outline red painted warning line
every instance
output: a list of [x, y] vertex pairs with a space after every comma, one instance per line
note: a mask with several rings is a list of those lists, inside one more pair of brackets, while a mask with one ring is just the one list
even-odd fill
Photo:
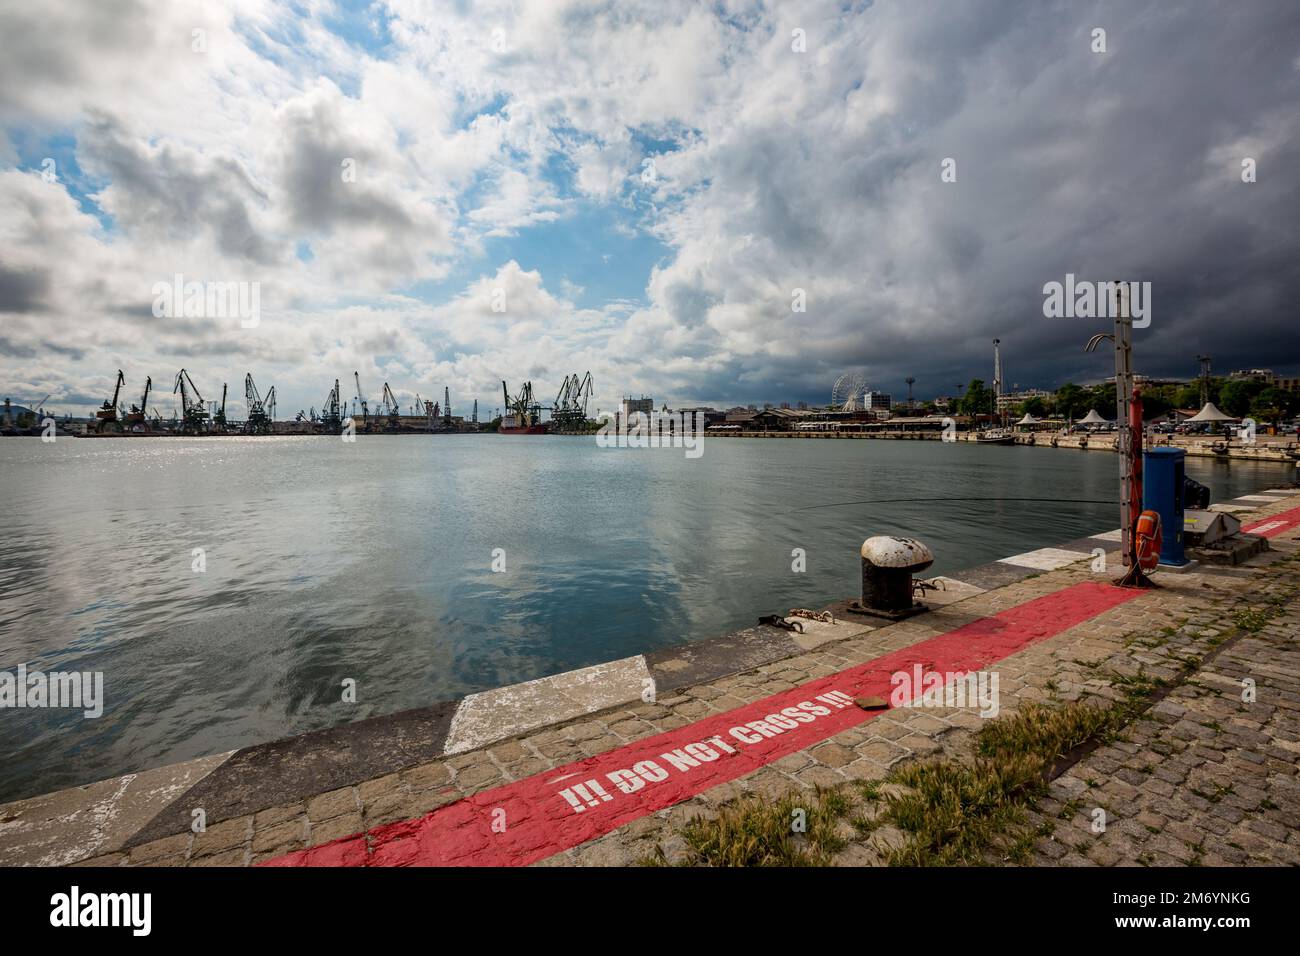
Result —
[[1270, 538], [1275, 537], [1286, 531], [1292, 530], [1300, 525], [1300, 508], [1296, 508], [1262, 520], [1251, 525], [1243, 527], [1244, 532]]
[[428, 814], [265, 862], [271, 866], [526, 865], [598, 837], [640, 817], [684, 801], [712, 787], [749, 774], [786, 755], [814, 745], [876, 716], [853, 705], [853, 698], [865, 695], [891, 697], [891, 675], [920, 666], [924, 673], [975, 672], [1138, 596], [1141, 592], [1088, 581], [1026, 603], [892, 653], [759, 701], [632, 744], [463, 799]]

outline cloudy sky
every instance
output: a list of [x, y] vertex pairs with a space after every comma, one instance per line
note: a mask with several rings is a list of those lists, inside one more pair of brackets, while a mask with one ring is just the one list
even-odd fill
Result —
[[[1300, 5], [1272, 0], [1178, 3], [981, 0], [969, 2], [454, 2], [450, 0], [226, 0], [0, 0], [0, 391], [80, 414], [104, 399], [120, 366], [132, 401], [150, 374], [167, 417], [176, 370], [184, 365], [209, 399], [228, 381], [238, 416], [245, 371], [279, 393], [281, 418], [321, 403], [336, 377], [350, 398], [354, 368], [372, 402], [387, 380], [404, 404], [450, 389], [457, 414], [476, 397], [484, 414], [500, 405], [500, 380], [530, 380], [549, 398], [567, 373], [593, 371], [599, 407], [641, 391], [674, 404], [825, 401], [839, 371], [857, 367], [875, 387], [902, 395], [912, 374], [919, 397], [947, 393], [976, 374], [991, 379], [991, 338], [1002, 339], [1007, 384], [1042, 386], [1104, 378], [1110, 359], [1081, 352], [1098, 320], [1044, 318], [1042, 285], [1065, 276], [1152, 282], [1152, 326], [1136, 334], [1139, 372], [1192, 376], [1198, 351], [1211, 354], [1216, 370], [1262, 364], [1286, 372], [1300, 368]], [[232, 316], [154, 314], [156, 282], [257, 283], [261, 320], [251, 329]], [[1243, 159], [1254, 160], [1256, 182], [1243, 182]], [[956, 181], [942, 181], [944, 159], [955, 160]]]

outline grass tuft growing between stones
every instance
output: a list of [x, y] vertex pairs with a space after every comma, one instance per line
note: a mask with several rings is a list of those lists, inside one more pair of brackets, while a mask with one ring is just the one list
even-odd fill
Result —
[[1027, 810], [1045, 791], [1048, 773], [1059, 759], [1078, 746], [1112, 732], [1118, 712], [1076, 702], [1053, 708], [1029, 702], [1012, 716], [993, 721], [978, 733], [973, 760], [944, 760], [904, 766], [892, 778], [905, 789], [888, 795], [884, 817], [908, 836], [907, 842], [889, 853], [890, 865], [949, 865], [990, 863], [989, 853], [1011, 859], [1022, 858], [1031, 844], [1014, 833], [1025, 820]]
[[[774, 803], [751, 796], [723, 809], [715, 820], [696, 819], [685, 824], [681, 831], [690, 851], [681, 865], [732, 867], [789, 867], [829, 865], [834, 854], [843, 849], [847, 842], [837, 831], [841, 820], [851, 809], [852, 801], [841, 790], [818, 790], [816, 795], [791, 794]], [[647, 865], [668, 865], [662, 849], [658, 846], [654, 855], [640, 861]]]

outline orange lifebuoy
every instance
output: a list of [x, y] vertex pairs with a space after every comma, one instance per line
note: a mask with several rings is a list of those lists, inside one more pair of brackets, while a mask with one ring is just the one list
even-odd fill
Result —
[[1151, 510], [1141, 512], [1136, 525], [1136, 536], [1138, 564], [1144, 570], [1153, 570], [1158, 566], [1162, 547], [1162, 533], [1160, 516], [1158, 512]]

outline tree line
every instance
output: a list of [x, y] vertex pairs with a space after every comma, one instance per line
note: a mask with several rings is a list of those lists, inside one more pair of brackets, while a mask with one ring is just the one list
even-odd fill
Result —
[[[1300, 411], [1300, 395], [1261, 381], [1242, 379], [1210, 378], [1208, 390], [1209, 400], [1226, 413], [1235, 417], [1251, 417], [1260, 422], [1276, 422], [1290, 420]], [[1101, 384], [1088, 386], [1066, 383], [1048, 397], [1033, 397], [1010, 406], [1009, 413], [1019, 417], [1027, 413], [1037, 418], [1053, 417], [1078, 420], [1095, 408], [1101, 416], [1113, 420], [1117, 417], [1114, 384]], [[1142, 386], [1144, 417], [1149, 419], [1166, 417], [1173, 409], [1199, 409], [1201, 405], [1201, 384], [1197, 381], [1185, 384]], [[993, 394], [982, 379], [974, 378], [963, 393], [950, 404], [949, 411], [964, 415], [987, 415], [993, 411]], [[927, 411], [936, 411], [931, 403]]]

